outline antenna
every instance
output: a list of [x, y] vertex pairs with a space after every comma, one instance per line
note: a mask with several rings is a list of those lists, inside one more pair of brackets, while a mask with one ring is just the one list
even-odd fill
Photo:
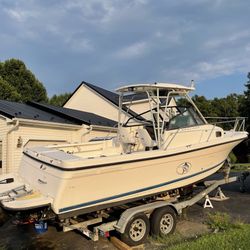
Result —
[[195, 88], [195, 85], [194, 80], [191, 80], [191, 88]]

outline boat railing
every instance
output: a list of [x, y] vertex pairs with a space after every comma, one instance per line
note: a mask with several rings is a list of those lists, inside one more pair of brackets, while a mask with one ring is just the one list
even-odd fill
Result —
[[[193, 138], [197, 138], [197, 140], [189, 144], [192, 144], [199, 143], [207, 141], [208, 142], [211, 138], [214, 133], [214, 132], [218, 126], [224, 129], [224, 130], [228, 130], [233, 134], [234, 132], [241, 131], [245, 131], [245, 124], [246, 118], [244, 117], [204, 117], [208, 120], [212, 120], [208, 124], [214, 125], [208, 129], [208, 127], [198, 126], [197, 125], [197, 129], [191, 130], [193, 129], [185, 129], [189, 127], [187, 127], [179, 128], [172, 132], [170, 131], [165, 131], [167, 132], [165, 138], [163, 138], [163, 149], [165, 150], [169, 149], [172, 145], [172, 144], [176, 139], [177, 136], [184, 135], [188, 133], [192, 133], [196, 132], [198, 134], [194, 134]], [[208, 137], [204, 137], [201, 135], [205, 132], [209, 132]], [[185, 144], [181, 143], [180, 144], [180, 145], [174, 147], [181, 147]]]
[[209, 124], [213, 124], [213, 125], [222, 127], [224, 129], [231, 130], [235, 132], [238, 131], [245, 131], [245, 126], [246, 122], [245, 122], [247, 118], [245, 117], [205, 117], [206, 120], [209, 120]]

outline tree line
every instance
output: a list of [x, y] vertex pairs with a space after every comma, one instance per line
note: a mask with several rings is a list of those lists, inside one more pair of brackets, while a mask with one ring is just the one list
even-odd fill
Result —
[[[23, 61], [16, 59], [10, 59], [0, 63], [0, 99], [21, 102], [34, 101], [47, 103], [58, 106], [62, 106], [69, 97], [71, 93], [66, 93], [55, 95], [49, 98], [45, 87], [26, 66]], [[206, 97], [196, 95], [192, 97], [195, 103], [205, 117], [250, 117], [250, 71], [247, 75], [247, 80], [245, 86], [246, 88], [243, 94], [236, 94], [234, 93], [222, 98], [206, 99]], [[246, 127], [249, 133], [250, 131], [250, 119], [247, 119]]]
[[0, 63], [0, 99], [5, 100], [20, 102], [24, 102], [31, 101], [49, 103], [53, 105], [60, 106], [67, 100], [71, 93], [67, 93], [56, 95], [54, 95], [50, 98], [48, 97], [46, 89], [44, 86], [26, 66], [24, 62], [20, 60], [16, 59], [10, 59]]

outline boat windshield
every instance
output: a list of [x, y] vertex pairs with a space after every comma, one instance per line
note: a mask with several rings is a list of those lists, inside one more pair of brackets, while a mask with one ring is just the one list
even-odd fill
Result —
[[[163, 128], [168, 130], [181, 128], [199, 125], [205, 124], [205, 123], [201, 116], [194, 107], [187, 99], [182, 96], [176, 96], [169, 98], [167, 106], [166, 104], [166, 99], [160, 99], [159, 112], [159, 123], [164, 124]], [[127, 126], [132, 119], [140, 117], [148, 117], [148, 114], [151, 114], [151, 119], [146, 119], [139, 121], [140, 124], [148, 126], [153, 126], [153, 123], [157, 123], [157, 113], [156, 106], [150, 109], [140, 113], [135, 116], [130, 117], [122, 126]]]
[[178, 109], [179, 113], [170, 119], [168, 124], [167, 129], [175, 129], [192, 126], [205, 124], [204, 123], [204, 122], [197, 113], [194, 109], [193, 107], [178, 107]]

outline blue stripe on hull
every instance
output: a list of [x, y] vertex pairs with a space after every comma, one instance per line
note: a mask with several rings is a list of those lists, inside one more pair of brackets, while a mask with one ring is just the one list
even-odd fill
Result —
[[225, 162], [225, 160], [220, 163], [212, 167], [194, 174], [180, 178], [170, 181], [147, 187], [124, 193], [96, 200], [84, 203], [59, 209], [59, 213], [61, 213], [66, 212], [70, 210], [74, 210], [80, 208], [93, 205], [99, 203], [112, 200], [126, 196], [132, 195], [133, 194], [140, 193], [145, 191], [154, 189], [168, 185], [187, 179], [191, 178], [198, 175], [202, 174], [211, 170], [217, 167]]

